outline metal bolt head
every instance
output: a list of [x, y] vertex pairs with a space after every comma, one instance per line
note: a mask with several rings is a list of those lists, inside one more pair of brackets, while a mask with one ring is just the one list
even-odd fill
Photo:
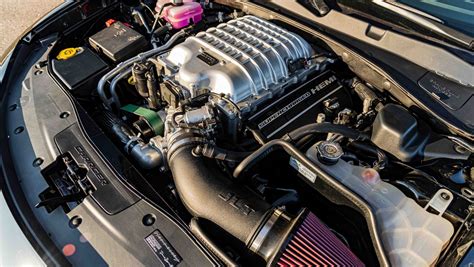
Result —
[[462, 154], [464, 154], [468, 152], [468, 150], [464, 147], [460, 145], [456, 144], [454, 145], [454, 149], [457, 153]]
[[156, 216], [152, 214], [147, 214], [143, 217], [142, 222], [145, 226], [150, 226], [154, 224], [156, 220]]
[[442, 194], [441, 192], [441, 196], [440, 194], [441, 198], [443, 198], [445, 200], [449, 200], [450, 198], [449, 194], [448, 194], [444, 192]]
[[319, 113], [317, 116], [316, 122], [319, 123], [323, 123], [326, 119], [326, 117], [324, 113]]
[[60, 112], [60, 117], [61, 119], [65, 119], [65, 118], [69, 117], [70, 113], [71, 112], [66, 111], [61, 113]]
[[9, 106], [9, 111], [13, 111], [17, 109], [18, 107], [18, 105], [17, 104], [13, 104]]
[[43, 164], [44, 160], [43, 158], [39, 157], [34, 160], [32, 165], [35, 167], [38, 167]]
[[24, 131], [24, 127], [20, 126], [16, 128], [15, 128], [14, 132], [15, 134], [19, 134], [23, 132]]
[[78, 227], [82, 222], [82, 218], [78, 216], [74, 216], [69, 220], [69, 224], [70, 228], [74, 229]]

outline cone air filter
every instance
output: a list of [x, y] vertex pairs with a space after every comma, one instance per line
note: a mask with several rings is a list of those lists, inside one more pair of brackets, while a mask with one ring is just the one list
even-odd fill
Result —
[[276, 261], [278, 266], [365, 266], [346, 246], [346, 245], [333, 234], [326, 225], [321, 222], [313, 213], [309, 212], [299, 226], [298, 225], [292, 235], [290, 240], [281, 252], [280, 258]]

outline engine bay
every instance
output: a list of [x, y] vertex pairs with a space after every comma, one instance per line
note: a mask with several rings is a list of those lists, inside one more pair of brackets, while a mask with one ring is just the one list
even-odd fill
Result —
[[[160, 1], [126, 1], [116, 5], [94, 23], [60, 37], [48, 51], [49, 74], [90, 120], [88, 124], [99, 128], [132, 165], [124, 167], [117, 159], [116, 168], [135, 168], [156, 191], [160, 199], [203, 245], [225, 265], [312, 266], [316, 265], [361, 266], [385, 265], [402, 266], [433, 266], [447, 261], [465, 240], [473, 239], [469, 223], [472, 218], [474, 195], [474, 174], [472, 148], [465, 140], [440, 128], [415, 106], [407, 107], [397, 97], [357, 76], [339, 56], [314, 35], [281, 21], [262, 18], [252, 13], [210, 1]], [[40, 195], [44, 206], [51, 211], [60, 206], [68, 213], [99, 188], [88, 176], [100, 176], [91, 164], [77, 164], [79, 156], [66, 154], [44, 172], [59, 196], [74, 196], [73, 200], [56, 206], [44, 204], [50, 196]], [[76, 146], [75, 151], [82, 159], [87, 158]], [[56, 176], [61, 167], [67, 170]]]

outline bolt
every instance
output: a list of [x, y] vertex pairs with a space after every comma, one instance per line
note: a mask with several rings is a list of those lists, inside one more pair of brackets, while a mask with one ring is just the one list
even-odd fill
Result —
[[82, 222], [82, 218], [78, 216], [74, 216], [70, 219], [69, 223], [69, 227], [73, 229], [77, 228]]
[[43, 67], [47, 65], [47, 61], [45, 60], [43, 61], [39, 61], [36, 65], [35, 63], [35, 68], [37, 69], [41, 69]]
[[468, 210], [472, 212], [473, 210], [474, 212], [474, 204], [470, 204], [472, 205], [469, 205]]
[[13, 104], [9, 106], [9, 111], [13, 111], [17, 109], [18, 107], [18, 105], [17, 104]]
[[319, 123], [323, 123], [326, 119], [326, 117], [324, 113], [319, 113], [317, 116], [316, 122]]
[[454, 149], [457, 153], [462, 154], [464, 154], [468, 152], [468, 150], [464, 147], [460, 145], [456, 144], [454, 145]]
[[148, 214], [143, 217], [142, 222], [145, 226], [150, 226], [154, 224], [156, 220], [156, 219], [155, 215], [151, 214]]
[[348, 53], [347, 52], [343, 52], [342, 55], [343, 60], [346, 61], [350, 59], [350, 57]]
[[441, 199], [442, 198], [445, 200], [449, 200], [450, 198], [449, 194], [446, 193], [446, 192], [442, 192], [444, 193], [441, 193], [440, 197], [441, 195]]
[[40, 157], [39, 157], [34, 160], [32, 165], [35, 167], [38, 167], [44, 163], [44, 159]]
[[66, 119], [65, 118], [69, 117], [70, 113], [71, 112], [66, 111], [64, 112], [62, 112], [59, 117], [62, 119]]
[[24, 127], [20, 126], [16, 128], [15, 128], [14, 132], [15, 134], [19, 134], [23, 132], [24, 131]]

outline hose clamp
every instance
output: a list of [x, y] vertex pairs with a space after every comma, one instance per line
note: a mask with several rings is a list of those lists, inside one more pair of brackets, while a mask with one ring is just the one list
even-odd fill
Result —
[[250, 246], [250, 250], [256, 253], [257, 253], [265, 240], [271, 231], [271, 230], [280, 217], [283, 213], [283, 211], [279, 209], [275, 209], [271, 216], [270, 217], [259, 231], [257, 235]]
[[131, 151], [135, 145], [139, 144], [141, 139], [140, 138], [136, 136], [132, 136], [129, 141], [125, 144], [124, 149], [128, 155]]

